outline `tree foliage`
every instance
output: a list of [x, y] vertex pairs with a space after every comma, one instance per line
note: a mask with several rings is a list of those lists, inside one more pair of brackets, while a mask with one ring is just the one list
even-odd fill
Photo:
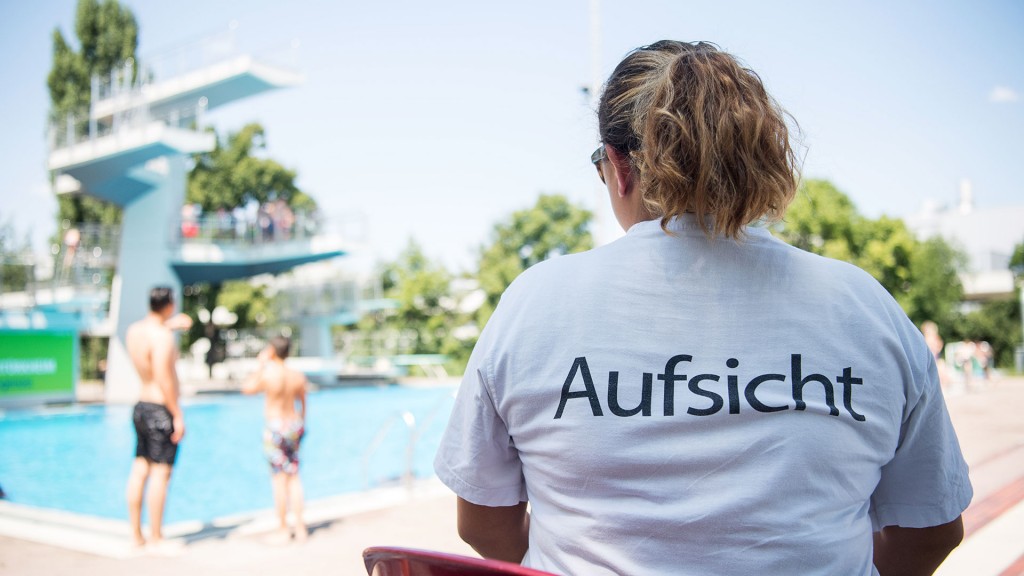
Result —
[[[230, 133], [225, 140], [216, 137], [216, 146], [211, 152], [194, 155], [195, 165], [188, 175], [186, 202], [199, 204], [206, 213], [224, 209], [230, 211], [251, 201], [262, 203], [279, 198], [285, 200], [294, 211], [315, 211], [316, 204], [313, 199], [299, 190], [295, 183], [296, 173], [273, 160], [256, 155], [265, 148], [265, 130], [259, 123], [250, 123], [237, 132]], [[272, 302], [264, 287], [241, 280], [225, 282], [221, 285], [200, 284], [190, 287], [185, 305], [193, 308], [223, 306], [238, 316], [238, 328], [252, 328], [273, 321]], [[203, 333], [197, 329], [190, 335], [193, 339], [203, 337]]]
[[1010, 259], [1009, 264], [1011, 269], [1017, 277], [1024, 275], [1024, 242], [1016, 245]]
[[129, 8], [120, 5], [117, 0], [78, 0], [74, 27], [80, 49], [75, 50], [67, 41], [59, 28], [53, 31], [53, 64], [47, 79], [47, 85], [50, 93], [52, 117], [61, 122], [68, 114], [81, 115], [87, 112], [92, 92], [92, 77], [106, 75], [114, 69], [128, 65], [134, 78], [137, 69], [136, 52], [138, 44], [138, 27], [134, 15]]
[[117, 0], [79, 0], [76, 13], [75, 29], [81, 48], [80, 53], [89, 74], [105, 74], [131, 60], [133, 70], [138, 69], [134, 62], [138, 43], [138, 26], [134, 15], [129, 8], [120, 5]]
[[965, 314], [963, 320], [952, 333], [954, 337], [960, 339], [989, 341], [996, 354], [996, 363], [1000, 366], [1014, 366], [1013, 354], [1016, 349], [1024, 344], [1024, 320], [1022, 316], [1024, 312], [1021, 307], [1021, 287], [1024, 280], [1024, 242], [1015, 246], [1008, 265], [1015, 275], [1016, 285], [1014, 299], [985, 302], [977, 309]]
[[[81, 135], [87, 128], [87, 116], [92, 94], [92, 76], [106, 75], [113, 69], [128, 65], [133, 78], [138, 68], [136, 53], [138, 42], [138, 26], [134, 15], [128, 7], [122, 5], [116, 0], [79, 0], [74, 24], [78, 47], [77, 51], [68, 41], [58, 27], [53, 33], [53, 64], [46, 80], [51, 102], [51, 118], [59, 129], [64, 129], [65, 119], [70, 115], [76, 118], [73, 128]], [[120, 219], [120, 208], [94, 198], [78, 195], [60, 195], [58, 199], [58, 221], [116, 224]]]
[[311, 211], [317, 207], [313, 199], [299, 190], [295, 183], [296, 173], [272, 159], [261, 157], [257, 154], [265, 149], [266, 136], [264, 128], [259, 123], [250, 123], [237, 132], [230, 133], [224, 141], [217, 137], [215, 147], [212, 151], [195, 155], [195, 165], [189, 174], [186, 201], [200, 204], [204, 211], [229, 210], [252, 201], [261, 203], [282, 198], [295, 210]]
[[21, 291], [25, 290], [31, 278], [31, 249], [28, 237], [18, 239], [13, 223], [9, 221], [0, 221], [0, 293], [11, 291]]
[[478, 279], [487, 299], [477, 313], [477, 323], [482, 327], [491, 316], [503, 292], [517, 276], [532, 265], [555, 256], [585, 251], [593, 247], [593, 240], [589, 228], [592, 215], [590, 211], [570, 203], [565, 196], [555, 195], [541, 195], [533, 207], [513, 213], [507, 221], [497, 223], [493, 229], [491, 245], [482, 249], [479, 264]]
[[276, 320], [273, 309], [270, 296], [267, 292], [267, 286], [247, 281], [225, 281], [218, 290], [215, 301], [215, 306], [222, 306], [237, 315], [238, 319], [233, 328], [248, 329], [257, 328], [267, 324], [273, 324]]
[[829, 182], [821, 180], [810, 180], [802, 183], [799, 191], [787, 210], [783, 223], [775, 229], [780, 237], [795, 247], [831, 258], [848, 261], [852, 260], [858, 243], [857, 225], [861, 219], [852, 201]]
[[[528, 267], [550, 257], [586, 250], [593, 246], [588, 228], [591, 214], [559, 195], [542, 195], [534, 207], [511, 214], [509, 218], [495, 225], [492, 245], [481, 249], [480, 266], [476, 278], [485, 296], [479, 309], [468, 309], [462, 305], [473, 300], [474, 294], [456, 294], [453, 289], [455, 276], [440, 264], [430, 260], [415, 241], [411, 242], [395, 261], [383, 265], [380, 272], [384, 296], [397, 302], [396, 308], [372, 313], [362, 318], [355, 328], [364, 334], [356, 354], [443, 354], [449, 357], [449, 371], [462, 372], [475, 342], [473, 333], [484, 325], [501, 295], [512, 280]], [[369, 349], [368, 341], [376, 343], [377, 349]]]
[[910, 318], [919, 324], [926, 320], [933, 320], [940, 328], [950, 328], [960, 321], [959, 305], [963, 297], [963, 289], [957, 272], [966, 268], [966, 256], [952, 247], [940, 237], [933, 237], [918, 243], [910, 258], [910, 277], [907, 283], [907, 290], [897, 299]]
[[375, 312], [361, 319], [357, 327], [365, 332], [375, 333], [377, 342], [382, 343], [382, 349], [362, 351], [372, 354], [444, 354], [451, 349], [451, 332], [456, 322], [457, 312], [451, 294], [452, 275], [444, 266], [429, 259], [415, 241], [411, 239], [407, 246], [394, 262], [384, 264], [380, 271], [383, 296], [396, 302], [396, 308]]
[[958, 340], [987, 341], [994, 349], [996, 366], [1013, 366], [1013, 354], [1016, 347], [1021, 345], [1022, 337], [1020, 296], [1014, 299], [983, 302], [978, 309], [968, 312], [956, 323], [948, 333], [947, 342]]
[[53, 33], [53, 63], [47, 79], [47, 84], [51, 100], [51, 118], [57, 123], [58, 129], [64, 128], [61, 124], [69, 113], [79, 117], [88, 110], [91, 97], [90, 77], [87, 66], [82, 55], [73, 49], [67, 42], [63, 34], [58, 28]]

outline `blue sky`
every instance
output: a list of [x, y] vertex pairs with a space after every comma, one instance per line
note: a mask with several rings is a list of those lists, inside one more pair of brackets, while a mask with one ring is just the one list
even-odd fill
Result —
[[[337, 221], [364, 221], [373, 258], [392, 258], [411, 237], [454, 270], [471, 268], [494, 223], [515, 210], [531, 206], [540, 192], [561, 192], [583, 205], [604, 210], [606, 201], [587, 157], [597, 145], [596, 122], [581, 88], [592, 80], [589, 0], [493, 2], [273, 2], [268, 0], [147, 2], [127, 1], [140, 23], [140, 58], [225, 29], [235, 19], [239, 43], [258, 55], [299, 41], [299, 64], [306, 77], [304, 85], [251, 98], [211, 113], [207, 119], [223, 130], [239, 129], [247, 121], [261, 121], [267, 130], [268, 154], [299, 173], [298, 183]], [[906, 216], [918, 211], [925, 200], [954, 203], [961, 178], [970, 178], [979, 207], [1024, 204], [1024, 3], [1015, 0], [964, 2], [702, 2], [602, 0], [599, 64], [602, 79], [631, 48], [664, 38], [713, 41], [738, 56], [761, 75], [769, 90], [800, 124], [805, 155], [804, 176], [829, 179], [852, 198], [864, 215]], [[32, 233], [38, 246], [53, 232], [56, 203], [48, 189], [44, 122], [49, 102], [44, 82], [51, 63], [51, 32], [56, 26], [72, 37], [75, 0], [0, 3], [0, 107], [4, 117], [0, 143], [0, 221], [12, 220], [21, 233]]]

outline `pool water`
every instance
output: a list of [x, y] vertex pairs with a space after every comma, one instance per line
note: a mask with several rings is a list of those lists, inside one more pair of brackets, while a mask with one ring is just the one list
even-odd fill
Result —
[[[0, 484], [9, 502], [116, 519], [127, 519], [125, 488], [135, 448], [135, 433], [131, 421], [131, 406], [93, 406], [47, 411], [11, 412], [0, 416]], [[399, 415], [404, 412], [412, 413], [418, 426], [412, 467], [417, 478], [432, 475], [432, 460], [451, 409], [453, 387], [414, 388], [390, 387], [325, 390], [309, 394], [305, 435], [300, 454], [300, 470], [307, 501], [360, 490], [400, 478], [405, 471], [410, 430]], [[272, 508], [270, 472], [262, 451], [263, 397], [224, 396], [185, 400], [186, 435], [180, 446], [165, 509], [165, 524], [189, 520], [209, 521], [223, 516]], [[381, 434], [379, 448], [367, 457], [367, 450]]]

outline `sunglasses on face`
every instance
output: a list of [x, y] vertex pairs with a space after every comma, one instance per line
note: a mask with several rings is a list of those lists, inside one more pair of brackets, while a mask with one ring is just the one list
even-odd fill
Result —
[[595, 166], [602, 183], [605, 183], [605, 177], [603, 172], [602, 163], [608, 159], [605, 146], [601, 145], [591, 154], [591, 161]]

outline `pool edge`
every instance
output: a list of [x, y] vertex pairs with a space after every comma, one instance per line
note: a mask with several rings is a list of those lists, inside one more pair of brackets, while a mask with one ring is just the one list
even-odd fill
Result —
[[[130, 545], [130, 528], [127, 520], [118, 520], [17, 504], [0, 500], [0, 536], [21, 540], [117, 559], [122, 559], [145, 555], [144, 551]], [[423, 499], [441, 497], [450, 491], [435, 477], [417, 480], [410, 486], [388, 486], [360, 492], [353, 492], [305, 502], [305, 521], [309, 525], [335, 521], [358, 514], [391, 508]], [[164, 527], [165, 537], [170, 544], [183, 546], [212, 537], [224, 538], [243, 537], [270, 532], [276, 528], [277, 521], [272, 508], [253, 512], [220, 517], [208, 522], [196, 521], [179, 522]]]

